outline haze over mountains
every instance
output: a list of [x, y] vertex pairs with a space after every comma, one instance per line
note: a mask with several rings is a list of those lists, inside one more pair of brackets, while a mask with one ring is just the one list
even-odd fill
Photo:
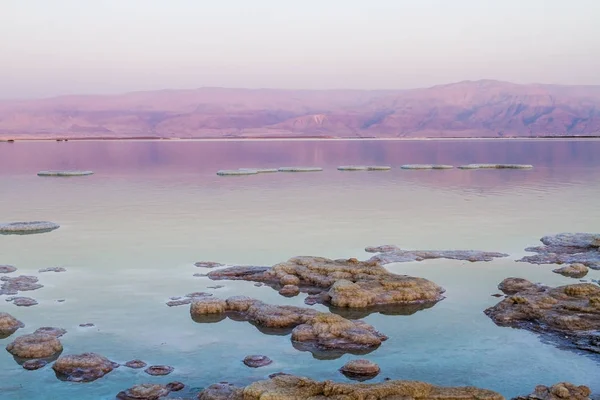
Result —
[[586, 136], [600, 135], [600, 86], [522, 85], [490, 80], [468, 81], [422, 89], [381, 91], [341, 90], [308, 91], [300, 90], [203, 88], [192, 90], [167, 90], [104, 96], [65, 96], [40, 100], [0, 101], [0, 138], [105, 138], [140, 137], [189, 138], [254, 137], [376, 137], [381, 138]]

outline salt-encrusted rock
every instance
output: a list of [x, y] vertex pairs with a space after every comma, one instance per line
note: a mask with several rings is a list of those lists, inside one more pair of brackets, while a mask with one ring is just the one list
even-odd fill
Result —
[[42, 273], [47, 272], [66, 272], [66, 269], [63, 267], [47, 267], [49, 268], [40, 269], [38, 272]]
[[417, 170], [430, 169], [452, 169], [453, 167], [452, 165], [434, 164], [407, 164], [401, 166], [401, 169]]
[[53, 222], [43, 221], [32, 221], [30, 222], [24, 222], [2, 223], [0, 225], [0, 234], [12, 235], [21, 235], [41, 233], [49, 232], [59, 228], [61, 226]]
[[556, 287], [554, 288], [521, 280], [518, 285], [502, 285], [511, 289], [504, 293], [511, 294], [496, 305], [484, 311], [497, 325], [525, 329], [541, 334], [546, 338], [565, 346], [600, 354], [600, 286], [589, 283], [582, 283]]
[[284, 285], [279, 291], [279, 293], [283, 296], [288, 297], [292, 297], [297, 296], [300, 292], [300, 290], [298, 286], [294, 285]]
[[396, 246], [390, 245], [384, 245], [376, 247], [367, 247], [365, 251], [371, 253], [379, 253], [370, 259], [370, 261], [377, 261], [384, 265], [390, 263], [420, 261], [431, 259], [438, 259], [442, 258], [456, 260], [463, 260], [472, 262], [487, 261], [491, 261], [495, 258], [499, 258], [508, 257], [508, 254], [496, 252], [492, 252], [473, 250], [403, 250]]
[[138, 369], [145, 368], [147, 365], [144, 361], [137, 359], [126, 362], [124, 365], [127, 367], [134, 369]]
[[582, 278], [588, 274], [589, 270], [585, 265], [578, 263], [552, 270], [554, 272], [560, 274], [564, 276], [575, 278]]
[[277, 170], [280, 172], [316, 172], [321, 171], [324, 169], [320, 167], [281, 167]]
[[173, 367], [165, 365], [153, 365], [148, 367], [143, 371], [150, 375], [155, 376], [162, 376], [170, 374], [174, 369]]
[[38, 304], [38, 302], [34, 299], [29, 297], [17, 296], [13, 296], [6, 299], [7, 302], [12, 302], [14, 305], [22, 307], [28, 307], [33, 306]]
[[120, 400], [158, 400], [167, 396], [171, 391], [166, 385], [154, 384], [140, 384], [132, 387], [124, 391], [119, 392], [116, 397]]
[[566, 382], [561, 383], [549, 387], [542, 385], [537, 386], [532, 394], [525, 396], [521, 396], [511, 399], [514, 400], [590, 400], [591, 390], [586, 386], [577, 386]]
[[0, 312], [0, 339], [6, 338], [11, 335], [19, 329], [24, 327], [23, 323], [11, 315], [4, 312]]
[[524, 249], [529, 252], [534, 252], [538, 254], [523, 257], [519, 262], [528, 262], [534, 264], [567, 264], [580, 263], [592, 269], [600, 269], [600, 234], [594, 233], [562, 233], [555, 235], [542, 237], [541, 241], [544, 245]]
[[236, 176], [251, 175], [255, 175], [259, 173], [255, 170], [219, 170], [216, 175], [223, 176]]
[[246, 366], [254, 368], [257, 368], [262, 367], [268, 365], [272, 363], [272, 361], [269, 357], [262, 355], [249, 355], [244, 358], [243, 362]]
[[533, 165], [521, 164], [469, 164], [465, 165], [462, 165], [457, 168], [461, 169], [529, 169], [533, 168]]
[[94, 171], [78, 170], [51, 170], [49, 171], [41, 171], [36, 175], [43, 177], [66, 177], [85, 176], [92, 175]]
[[44, 286], [38, 283], [38, 278], [34, 276], [29, 276], [21, 275], [16, 277], [12, 277], [4, 276], [0, 277], [0, 281], [4, 281], [0, 287], [0, 295], [4, 294], [7, 295], [15, 295], [22, 291], [31, 291], [36, 290]]
[[214, 384], [208, 387], [201, 392], [198, 397], [198, 400], [244, 400], [243, 392], [243, 388], [238, 387], [232, 384], [225, 382]]
[[98, 379], [109, 373], [120, 365], [113, 362], [101, 355], [94, 353], [82, 353], [84, 354], [62, 356], [58, 358], [52, 367], [57, 377], [61, 380], [76, 382], [90, 382]]
[[17, 269], [16, 267], [9, 265], [0, 265], [0, 273], [4, 273], [3, 274], [15, 272]]
[[46, 334], [54, 336], [58, 338], [62, 336], [68, 332], [64, 329], [63, 328], [49, 327], [42, 327], [37, 329], [34, 333], [35, 334]]
[[369, 380], [377, 376], [380, 371], [380, 367], [376, 364], [368, 360], [362, 359], [352, 360], [348, 362], [340, 368], [340, 372], [350, 379], [361, 381]]
[[498, 289], [504, 293], [508, 295], [516, 294], [521, 291], [529, 289], [536, 285], [531, 282], [522, 278], [511, 277], [505, 279], [498, 285]]
[[31, 359], [50, 358], [62, 352], [63, 348], [61, 343], [57, 337], [49, 334], [28, 334], [17, 337], [12, 343], [7, 345], [6, 350], [14, 356], [23, 359]]

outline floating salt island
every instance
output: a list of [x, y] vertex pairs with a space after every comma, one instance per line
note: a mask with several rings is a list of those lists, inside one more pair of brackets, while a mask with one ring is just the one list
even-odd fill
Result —
[[533, 165], [521, 164], [469, 164], [465, 165], [462, 165], [457, 168], [461, 169], [529, 169], [533, 168]]
[[241, 168], [238, 170], [243, 171], [256, 171], [256, 173], [274, 173], [278, 172], [278, 169], [276, 168]]
[[438, 170], [447, 169], [453, 169], [453, 165], [433, 164], [405, 164], [407, 165], [403, 165], [399, 168], [403, 169], [412, 170], [429, 170], [434, 169]]
[[320, 167], [282, 167], [277, 170], [280, 172], [316, 172], [321, 171], [324, 169]]
[[389, 166], [357, 166], [351, 165], [349, 166], [339, 166], [337, 169], [341, 171], [386, 171], [391, 169], [391, 167]]
[[91, 175], [95, 172], [84, 170], [58, 170], [54, 171], [52, 170], [50, 171], [40, 171], [37, 175], [41, 177], [65, 177], [86, 176]]
[[250, 175], [254, 175], [258, 174], [258, 170], [251, 170], [247, 169], [249, 170], [219, 170], [216, 175], [223, 176], [239, 176]]
[[32, 234], [49, 232], [59, 228], [61, 226], [53, 222], [43, 221], [34, 221], [30, 222], [22, 222], [4, 223], [0, 223], [0, 234], [9, 235], [11, 234], [18, 235]]

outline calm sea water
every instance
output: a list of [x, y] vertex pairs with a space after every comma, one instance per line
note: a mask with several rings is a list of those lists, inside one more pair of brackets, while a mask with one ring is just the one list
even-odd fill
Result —
[[[34, 297], [41, 304], [26, 309], [0, 300], [0, 311], [9, 312], [27, 324], [16, 335], [0, 341], [3, 347], [19, 334], [29, 333], [41, 326], [60, 326], [69, 331], [62, 339], [65, 354], [95, 351], [121, 363], [137, 357], [151, 364], [171, 364], [176, 370], [167, 377], [156, 377], [123, 367], [92, 383], [81, 384], [58, 381], [49, 366], [36, 372], [23, 370], [7, 351], [0, 352], [0, 398], [5, 399], [113, 399], [116, 393], [137, 383], [180, 380], [195, 389], [223, 380], [244, 384], [279, 370], [320, 379], [346, 380], [336, 370], [354, 355], [324, 361], [292, 348], [289, 336], [265, 336], [250, 324], [228, 320], [212, 324], [198, 324], [190, 319], [188, 306], [169, 308], [165, 304], [169, 297], [196, 291], [213, 291], [215, 296], [248, 295], [273, 303], [303, 305], [303, 295], [287, 300], [268, 287], [255, 287], [250, 282], [217, 282], [225, 288], [207, 289], [216, 283], [192, 274], [207, 272], [192, 265], [197, 261], [217, 261], [233, 264], [270, 265], [297, 255], [369, 258], [364, 246], [394, 244], [411, 249], [475, 249], [506, 252], [512, 256], [484, 264], [442, 260], [388, 265], [390, 271], [428, 278], [446, 288], [447, 298], [434, 307], [409, 316], [371, 315], [364, 319], [391, 338], [366, 358], [379, 363], [383, 371], [373, 382], [389, 378], [422, 380], [441, 385], [472, 385], [496, 390], [508, 397], [531, 392], [535, 385], [569, 381], [600, 391], [600, 359], [556, 348], [527, 331], [497, 327], [482, 312], [496, 302], [497, 284], [506, 277], [517, 276], [553, 285], [574, 282], [551, 272], [552, 266], [538, 266], [513, 262], [544, 235], [566, 231], [600, 231], [600, 141], [408, 141], [104, 142], [62, 142], [0, 143], [0, 221], [49, 220], [61, 224], [61, 228], [48, 234], [0, 237], [0, 263], [18, 266], [17, 274], [39, 275], [44, 288], [21, 295]], [[408, 171], [397, 168], [404, 163], [464, 164], [474, 162], [523, 163], [536, 165], [531, 171]], [[295, 174], [281, 173], [239, 177], [217, 177], [217, 169], [291, 166], [323, 166], [324, 172]], [[35, 173], [47, 169], [94, 169], [94, 176], [75, 178], [39, 178]], [[336, 165], [377, 164], [394, 166], [389, 172], [339, 172]], [[240, 361], [248, 354], [266, 354], [276, 362], [260, 370], [247, 368]], [[65, 266], [66, 273], [37, 273], [38, 268]], [[599, 271], [592, 271], [586, 279], [600, 279]], [[90, 322], [96, 327], [83, 329], [77, 325]]]

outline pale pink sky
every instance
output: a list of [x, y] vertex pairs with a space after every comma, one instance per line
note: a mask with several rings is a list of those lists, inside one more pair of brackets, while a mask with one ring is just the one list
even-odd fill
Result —
[[462, 80], [488, 78], [524, 83], [600, 84], [600, 0], [325, 0], [284, 1], [280, 0], [51, 0], [3, 0], [0, 9], [0, 98], [35, 97], [77, 93], [108, 93], [169, 88], [193, 88], [205, 86], [326, 89], [335, 88], [388, 89], [419, 87]]

